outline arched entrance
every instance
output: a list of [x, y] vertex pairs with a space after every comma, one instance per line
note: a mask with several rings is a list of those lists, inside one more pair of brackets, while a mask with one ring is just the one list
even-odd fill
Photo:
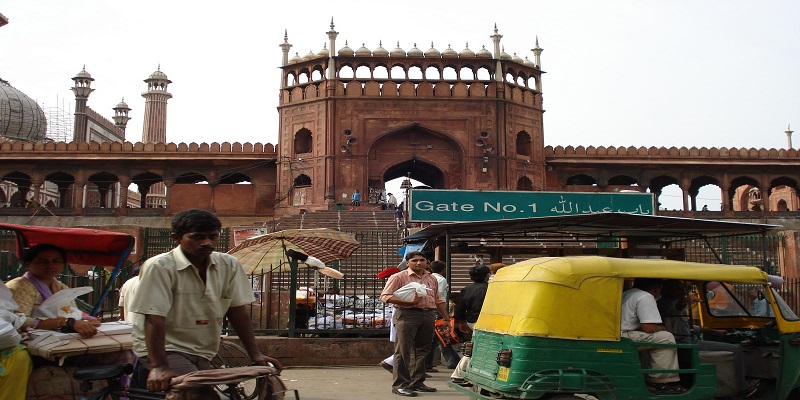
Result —
[[440, 169], [433, 165], [423, 161], [413, 159], [393, 166], [387, 169], [383, 176], [383, 182], [387, 182], [396, 178], [402, 178], [409, 177], [414, 180], [421, 182], [434, 189], [442, 189], [446, 188], [445, 183], [445, 175]]
[[409, 177], [414, 180], [436, 189], [453, 189], [463, 187], [463, 160], [465, 152], [461, 145], [450, 136], [442, 132], [415, 123], [385, 133], [374, 141], [369, 150], [369, 174], [370, 184], [374, 182], [382, 185], [393, 179]]

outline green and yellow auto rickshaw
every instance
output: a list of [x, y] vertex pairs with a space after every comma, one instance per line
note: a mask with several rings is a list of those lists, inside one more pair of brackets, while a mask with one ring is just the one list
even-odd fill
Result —
[[[747, 358], [747, 376], [761, 381], [761, 388], [752, 399], [800, 399], [800, 320], [770, 283], [770, 277], [757, 268], [751, 267], [646, 259], [627, 259], [590, 256], [533, 258], [501, 269], [490, 283], [482, 310], [467, 348], [471, 358], [463, 374], [466, 383], [450, 385], [476, 399], [689, 399], [736, 398], [737, 392], [725, 375], [731, 368], [732, 358], [699, 352], [696, 344], [655, 345], [638, 343], [620, 336], [621, 298], [627, 284], [636, 278], [678, 279], [698, 293], [702, 300], [688, 318], [703, 327], [727, 330], [727, 334], [716, 339], [738, 345]], [[642, 353], [655, 346], [677, 347], [685, 360], [677, 370], [687, 391], [675, 394], [656, 393], [649, 388], [644, 377], [649, 373], [667, 371], [651, 369]], [[752, 312], [751, 306], [759, 291], [763, 293], [767, 311]]]

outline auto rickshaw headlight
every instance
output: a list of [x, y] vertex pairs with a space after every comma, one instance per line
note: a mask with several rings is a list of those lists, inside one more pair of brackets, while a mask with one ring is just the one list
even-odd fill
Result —
[[471, 357], [472, 355], [473, 346], [473, 342], [469, 341], [470, 342], [464, 342], [463, 344], [462, 351], [464, 355], [464, 356]]
[[510, 367], [511, 363], [512, 351], [511, 349], [502, 349], [498, 351], [496, 361], [498, 365], [505, 367]]

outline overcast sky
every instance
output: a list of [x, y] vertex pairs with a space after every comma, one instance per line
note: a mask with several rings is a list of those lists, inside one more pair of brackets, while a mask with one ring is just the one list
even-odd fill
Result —
[[560, 0], [431, 2], [339, 1], [270, 2], [264, 1], [191, 1], [11, 0], [0, 3], [0, 10], [11, 22], [0, 29], [0, 77], [48, 107], [66, 100], [71, 113], [74, 101], [71, 78], [84, 67], [95, 79], [88, 105], [109, 118], [123, 96], [132, 109], [127, 135], [129, 141], [141, 140], [144, 79], [158, 67], [170, 77], [167, 140], [175, 142], [277, 142], [280, 48], [286, 28], [293, 48], [302, 55], [322, 49], [332, 16], [339, 34], [337, 45], [377, 47], [380, 40], [389, 51], [398, 43], [407, 51], [415, 44], [425, 51], [432, 41], [440, 51], [450, 45], [459, 52], [468, 43], [473, 52], [491, 44], [490, 36], [496, 22], [507, 53], [533, 57], [530, 51], [538, 34], [542, 55], [546, 145], [682, 146], [786, 148], [786, 125], [800, 125], [800, 1], [644, 1], [572, 1]]

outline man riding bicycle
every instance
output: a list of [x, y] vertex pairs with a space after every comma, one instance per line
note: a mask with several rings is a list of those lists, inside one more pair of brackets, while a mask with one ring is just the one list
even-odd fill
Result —
[[221, 222], [215, 215], [205, 210], [191, 209], [176, 214], [173, 219], [171, 237], [179, 245], [175, 249], [149, 259], [142, 267], [139, 281], [131, 306], [133, 329], [133, 351], [140, 360], [133, 385], [152, 391], [166, 391], [173, 377], [195, 371], [212, 368], [210, 361], [218, 351], [223, 318], [227, 317], [253, 362], [259, 365], [272, 365], [279, 370], [283, 368], [277, 359], [262, 354], [257, 347], [246, 306], [255, 300], [251, 286], [237, 259], [232, 256], [214, 251], [220, 237]]

